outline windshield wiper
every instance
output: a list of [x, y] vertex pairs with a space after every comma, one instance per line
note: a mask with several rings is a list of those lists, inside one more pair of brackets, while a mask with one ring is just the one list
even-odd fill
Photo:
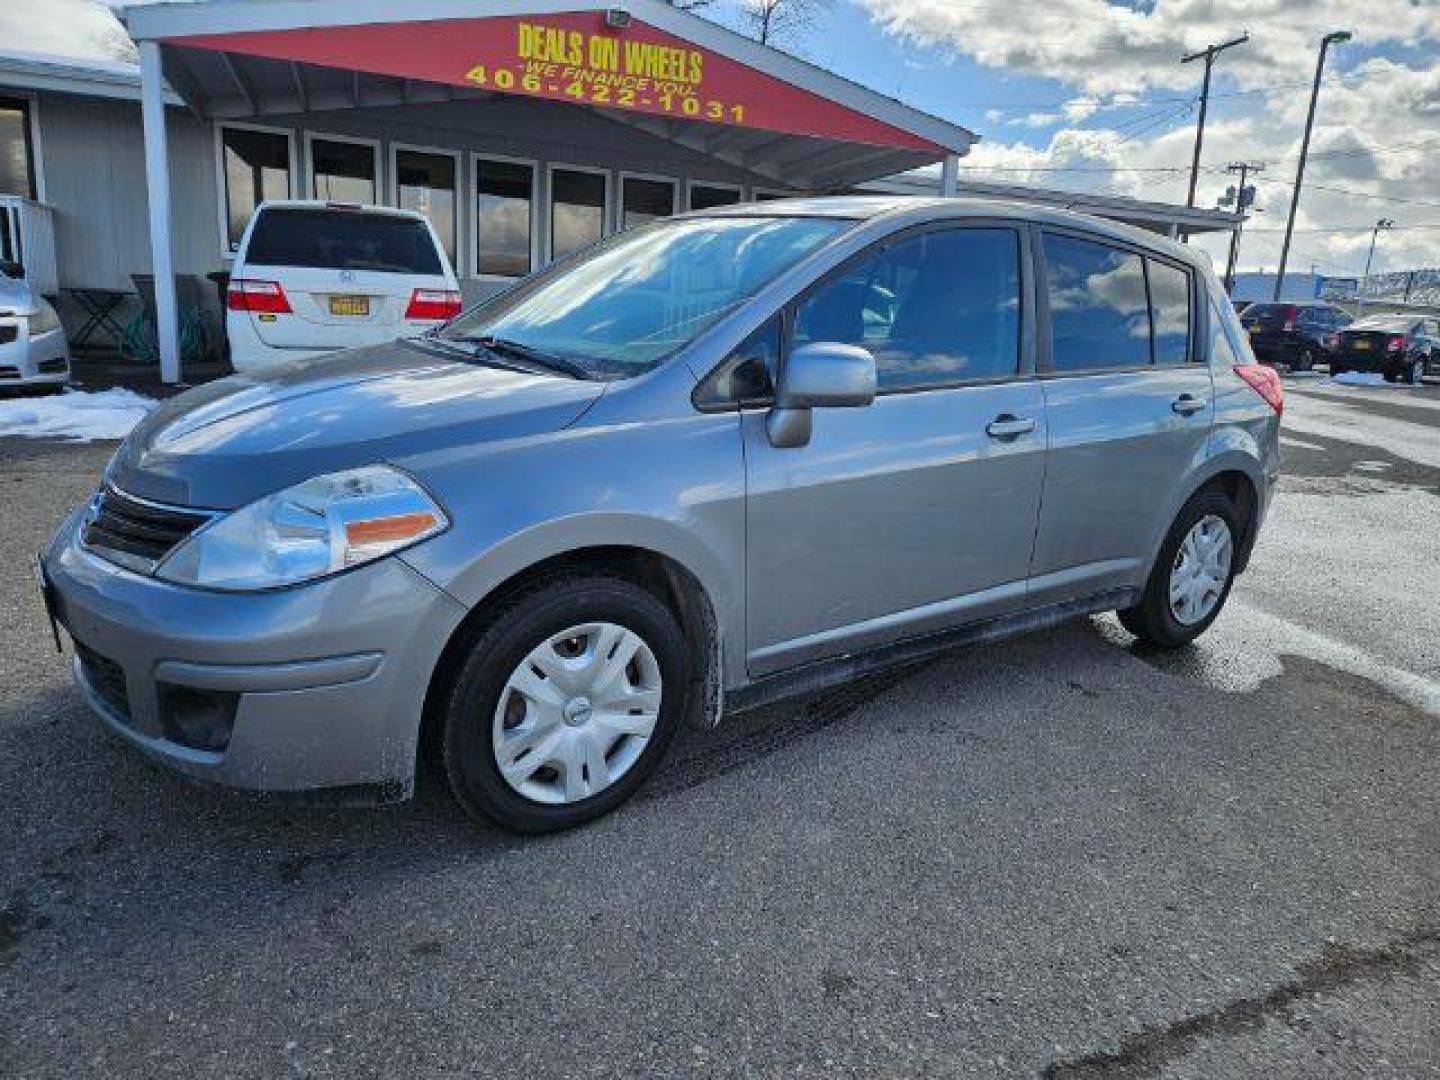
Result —
[[472, 343], [489, 352], [514, 357], [544, 369], [582, 380], [592, 380], [595, 376], [583, 366], [564, 357], [538, 350], [522, 343], [491, 335], [460, 339]]

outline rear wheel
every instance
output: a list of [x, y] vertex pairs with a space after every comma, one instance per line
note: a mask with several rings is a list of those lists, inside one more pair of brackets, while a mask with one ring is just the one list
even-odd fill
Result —
[[572, 827], [604, 814], [629, 798], [663, 757], [679, 725], [687, 679], [686, 647], [682, 632], [665, 606], [645, 589], [619, 578], [559, 579], [520, 596], [495, 617], [473, 642], [444, 702], [444, 762], [452, 790], [466, 811], [518, 832], [537, 833]]
[[1138, 638], [1162, 648], [1178, 648], [1194, 640], [1210, 626], [1225, 604], [1233, 581], [1238, 545], [1242, 532], [1239, 517], [1231, 500], [1217, 490], [1198, 493], [1182, 509], [1169, 530], [1138, 605], [1118, 613], [1123, 626]]
[[1292, 371], [1297, 372], [1309, 372], [1313, 370], [1315, 360], [1313, 352], [1308, 348], [1303, 348], [1300, 352], [1291, 366]]

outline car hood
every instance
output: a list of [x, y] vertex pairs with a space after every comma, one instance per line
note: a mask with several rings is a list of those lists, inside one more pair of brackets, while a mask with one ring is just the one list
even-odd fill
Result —
[[479, 365], [423, 345], [396, 342], [283, 365], [267, 372], [232, 376], [185, 392], [155, 408], [124, 442], [107, 471], [107, 480], [133, 496], [178, 505], [229, 510], [316, 475], [378, 462], [403, 463], [412, 454], [557, 431], [573, 422], [604, 392], [605, 384]]

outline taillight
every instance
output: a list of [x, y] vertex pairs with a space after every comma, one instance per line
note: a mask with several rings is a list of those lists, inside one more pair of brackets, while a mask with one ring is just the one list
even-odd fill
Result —
[[404, 317], [410, 320], [449, 320], [460, 313], [462, 306], [461, 295], [458, 291], [423, 289], [414, 289]]
[[1296, 330], [1298, 319], [1298, 310], [1295, 306], [1291, 305], [1286, 307], [1285, 312], [1283, 329], [1288, 332]]
[[282, 287], [278, 282], [264, 280], [239, 278], [230, 280], [227, 291], [227, 306], [232, 311], [275, 314], [291, 313], [291, 309]]
[[1387, 351], [1395, 352], [1404, 350], [1407, 346], [1407, 339], [1403, 336], [1394, 336], [1389, 339], [1387, 343]]
[[1274, 369], [1257, 364], [1234, 365], [1232, 370], [1263, 398], [1271, 407], [1278, 417], [1283, 414], [1284, 404], [1284, 393], [1282, 380]]

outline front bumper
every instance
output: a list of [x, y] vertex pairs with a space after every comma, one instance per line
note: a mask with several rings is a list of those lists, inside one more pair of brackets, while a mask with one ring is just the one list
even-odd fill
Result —
[[[399, 799], [413, 790], [415, 753], [424, 699], [436, 661], [466, 609], [396, 557], [308, 585], [262, 593], [230, 594], [176, 586], [115, 566], [84, 549], [78, 542], [78, 510], [62, 527], [41, 558], [59, 620], [76, 644], [76, 677], [84, 697], [112, 731], [148, 755], [194, 778], [234, 787], [270, 791], [349, 789], [368, 798]], [[193, 693], [228, 703], [232, 718], [223, 747], [207, 748], [176, 735], [175, 702]]]
[[63, 385], [70, 380], [70, 366], [68, 347], [62, 330], [56, 330], [30, 337], [28, 320], [18, 317], [0, 318], [0, 388], [46, 385]]

